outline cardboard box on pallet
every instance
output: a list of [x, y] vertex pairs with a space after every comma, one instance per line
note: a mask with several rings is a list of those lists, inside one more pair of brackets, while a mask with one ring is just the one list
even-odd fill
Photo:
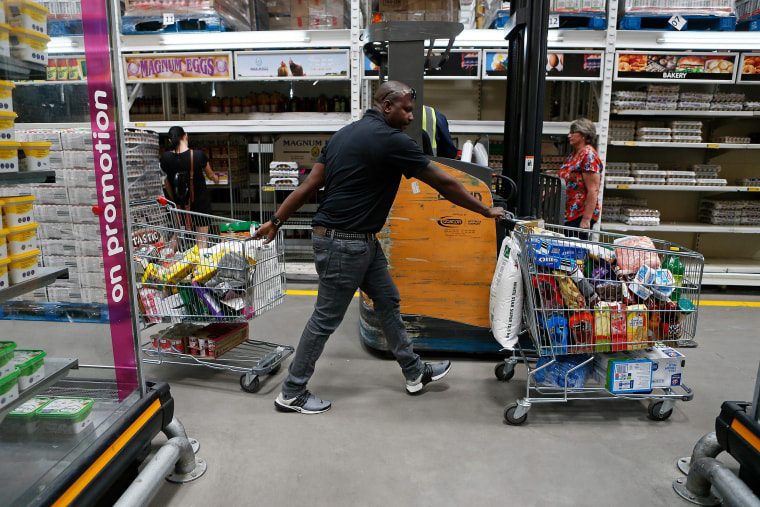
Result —
[[184, 346], [186, 353], [197, 356], [213, 358], [218, 358], [244, 342], [248, 339], [248, 323], [228, 323], [216, 322], [194, 331], [185, 338]]

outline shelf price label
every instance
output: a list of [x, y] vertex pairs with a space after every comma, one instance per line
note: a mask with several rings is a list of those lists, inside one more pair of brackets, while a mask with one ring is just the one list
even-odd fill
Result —
[[629, 189], [629, 185], [616, 185], [616, 187], [615, 188], [623, 190], [627, 190]]
[[162, 22], [164, 26], [171, 25], [175, 24], [175, 17], [174, 13], [170, 12], [166, 12], [162, 14]]
[[720, 145], [716, 143], [708, 143], [706, 147], [709, 149], [719, 149], [720, 147]]
[[551, 29], [557, 28], [558, 29], [560, 25], [560, 18], [559, 14], [550, 14], [549, 17], [548, 24], [548, 28]]
[[624, 144], [626, 146], [637, 146], [637, 145], [636, 141], [625, 141]]
[[747, 190], [749, 192], [756, 192], [760, 191], [760, 188], [756, 187], [748, 187]]

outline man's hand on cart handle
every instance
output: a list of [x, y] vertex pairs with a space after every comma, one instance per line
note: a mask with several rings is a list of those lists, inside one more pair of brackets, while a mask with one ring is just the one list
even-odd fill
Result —
[[267, 238], [264, 244], [270, 243], [275, 237], [278, 231], [279, 227], [275, 226], [270, 220], [260, 226], [255, 232], [253, 238], [258, 239], [265, 237]]
[[502, 207], [490, 207], [484, 215], [488, 218], [493, 218], [499, 220], [506, 218], [507, 214], [506, 210]]

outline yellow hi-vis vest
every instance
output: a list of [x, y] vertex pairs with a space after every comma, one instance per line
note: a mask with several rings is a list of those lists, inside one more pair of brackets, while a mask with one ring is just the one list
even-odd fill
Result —
[[436, 127], [436, 117], [434, 108], [427, 106], [423, 106], [422, 122], [424, 131], [426, 132], [430, 141], [433, 156], [437, 156]]

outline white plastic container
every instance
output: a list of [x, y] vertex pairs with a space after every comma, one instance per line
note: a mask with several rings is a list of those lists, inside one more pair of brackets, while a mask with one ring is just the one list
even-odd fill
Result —
[[8, 230], [0, 227], [0, 261], [6, 260], [8, 256], [7, 237]]
[[9, 275], [9, 267], [10, 259], [7, 257], [0, 259], [0, 290], [8, 288], [10, 284]]
[[44, 360], [46, 353], [42, 350], [25, 350], [15, 349], [13, 360], [17, 371], [19, 372], [18, 383], [18, 387], [20, 391], [25, 390], [44, 379], [45, 375]]
[[7, 251], [10, 256], [16, 256], [25, 254], [38, 248], [37, 230], [38, 226], [36, 222], [21, 226], [7, 229]]
[[21, 142], [21, 148], [24, 156], [21, 160], [21, 166], [20, 170], [25, 171], [45, 171], [50, 170], [50, 151], [51, 143], [47, 142]]
[[9, 404], [18, 398], [19, 392], [17, 378], [18, 380], [18, 372], [14, 371], [9, 375], [1, 379], [0, 380], [0, 408], [1, 408]]
[[0, 141], [0, 173], [10, 173], [19, 171], [18, 151], [20, 147], [20, 144], [13, 141]]
[[2, 200], [6, 201], [3, 205], [3, 223], [6, 228], [16, 227], [28, 224], [34, 221], [33, 215], [34, 211], [34, 202], [35, 198], [32, 196], [18, 196], [16, 197], [7, 197]]
[[45, 65], [46, 67], [48, 58], [47, 45], [51, 39], [46, 35], [22, 28], [12, 28], [10, 32], [10, 52], [12, 57], [25, 61]]
[[18, 115], [12, 111], [0, 111], [0, 141], [15, 141], [15, 121]]
[[[12, 95], [15, 85], [13, 82], [9, 81], [0, 80], [0, 111], [13, 112], [13, 104]], [[2, 47], [2, 25], [0, 22], [0, 54], [3, 54]], [[4, 56], [9, 56], [9, 50], [8, 53]]]
[[15, 435], [32, 434], [37, 431], [39, 424], [39, 410], [45, 405], [50, 402], [50, 398], [40, 397], [36, 397], [26, 401], [8, 414], [3, 422], [2, 430]]
[[[7, 24], [3, 22], [0, 22], [0, 55], [7, 57], [10, 57], [10, 35], [11, 27]], [[1, 8], [0, 12], [4, 12]]]
[[36, 278], [39, 274], [38, 257], [40, 253], [39, 248], [25, 254], [16, 256], [9, 256], [10, 263], [9, 266], [9, 281], [11, 286]]
[[50, 11], [45, 7], [29, 0], [7, 0], [5, 8], [7, 12], [6, 20], [8, 24], [15, 28], [22, 28], [40, 34], [47, 35], [47, 18]]
[[11, 341], [0, 341], [0, 379], [4, 378], [15, 370], [15, 366], [13, 362], [14, 352], [17, 346], [15, 342]]
[[40, 409], [39, 415], [43, 430], [47, 433], [64, 435], [80, 433], [92, 424], [92, 409], [94, 404], [94, 400], [85, 398], [59, 398], [53, 400]]

